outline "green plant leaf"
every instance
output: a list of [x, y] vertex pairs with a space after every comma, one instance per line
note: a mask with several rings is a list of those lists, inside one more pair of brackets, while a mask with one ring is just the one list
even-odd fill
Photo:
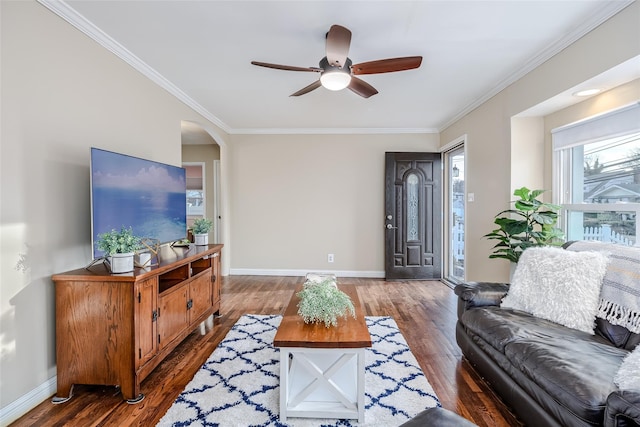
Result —
[[557, 221], [558, 216], [557, 213], [548, 211], [550, 212], [541, 212], [533, 213], [532, 216], [532, 220], [540, 224], [548, 225], [555, 224]]
[[528, 226], [527, 221], [521, 220], [517, 220], [509, 218], [496, 218], [495, 223], [499, 225], [504, 232], [509, 235], [518, 234], [526, 231]]
[[531, 200], [533, 200], [537, 199], [537, 197], [545, 192], [547, 190], [543, 190], [537, 189], [539, 190], [532, 190], [529, 196]]
[[521, 188], [514, 190], [514, 191], [513, 195], [516, 196], [520, 197], [521, 199], [528, 200], [529, 198], [530, 190], [526, 187], [521, 187]]

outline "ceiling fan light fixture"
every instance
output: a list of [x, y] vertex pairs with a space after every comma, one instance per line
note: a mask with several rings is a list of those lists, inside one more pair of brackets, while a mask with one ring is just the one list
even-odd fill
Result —
[[348, 87], [351, 81], [351, 75], [347, 72], [340, 70], [325, 70], [321, 75], [320, 79], [322, 86], [329, 90], [338, 91], [344, 89]]

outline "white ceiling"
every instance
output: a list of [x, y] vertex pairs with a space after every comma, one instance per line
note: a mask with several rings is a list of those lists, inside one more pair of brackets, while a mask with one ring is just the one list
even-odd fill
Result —
[[[266, 133], [289, 132], [314, 133], [349, 132], [438, 132], [626, 6], [631, 1], [580, 0], [424, 1], [200, 1], [166, 0], [160, 1], [38, 0], [124, 59], [229, 133]], [[252, 60], [304, 67], [316, 66], [325, 53], [325, 35], [332, 23], [343, 25], [353, 32], [349, 57], [356, 63], [395, 57], [420, 55], [424, 58], [420, 69], [393, 73], [360, 76], [380, 92], [366, 100], [348, 90], [333, 92], [321, 88], [300, 97], [288, 96], [319, 78], [317, 74], [269, 69], [250, 65]], [[564, 103], [578, 102], [567, 98]]]

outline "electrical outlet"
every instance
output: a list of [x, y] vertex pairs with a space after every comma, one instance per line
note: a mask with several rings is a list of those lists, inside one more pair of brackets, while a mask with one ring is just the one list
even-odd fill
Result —
[[333, 263], [334, 261], [334, 254], [329, 254], [328, 253], [327, 260], [329, 263]]

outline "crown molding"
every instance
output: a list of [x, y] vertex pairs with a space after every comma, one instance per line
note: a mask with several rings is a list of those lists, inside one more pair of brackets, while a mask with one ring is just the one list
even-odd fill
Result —
[[123, 60], [152, 81], [211, 122], [229, 134], [231, 129], [227, 125], [163, 76], [143, 61], [80, 14], [63, 0], [36, 0], [41, 4], [85, 34], [105, 48]]
[[567, 35], [542, 51], [536, 56], [532, 58], [518, 70], [497, 84], [487, 93], [466, 106], [461, 111], [438, 128], [441, 133], [444, 130], [509, 86], [517, 81], [572, 44], [627, 7], [632, 4], [636, 0], [624, 0], [604, 3], [598, 12]]
[[435, 134], [439, 133], [439, 129], [429, 128], [247, 128], [243, 129], [233, 129], [228, 133], [235, 134], [255, 135], [274, 134], [293, 134], [297, 135], [330, 134], [337, 134], [341, 135], [348, 134]]

